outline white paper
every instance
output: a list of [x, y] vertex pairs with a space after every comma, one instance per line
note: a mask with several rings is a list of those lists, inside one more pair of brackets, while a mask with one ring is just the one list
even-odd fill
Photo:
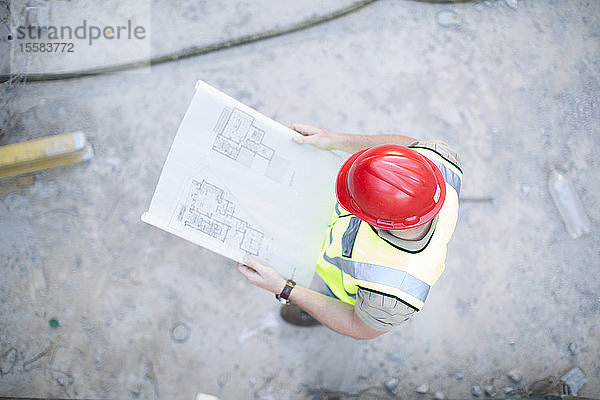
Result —
[[320, 150], [310, 145], [300, 145], [293, 142], [292, 137], [299, 134], [237, 101], [200, 80], [196, 85], [196, 92], [180, 126], [165, 163], [148, 211], [142, 215], [142, 220], [238, 262], [247, 254], [276, 269], [286, 278], [293, 278], [300, 284], [309, 285], [326, 234], [328, 222], [335, 203], [334, 183], [337, 172], [343, 160], [332, 152]]

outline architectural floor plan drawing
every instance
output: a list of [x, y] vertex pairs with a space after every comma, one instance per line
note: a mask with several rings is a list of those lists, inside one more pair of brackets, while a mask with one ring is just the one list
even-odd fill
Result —
[[215, 151], [263, 174], [269, 178], [279, 183], [285, 182], [293, 177], [290, 173], [289, 162], [275, 153], [275, 149], [264, 144], [265, 131], [255, 124], [255, 118], [237, 108], [232, 108], [225, 107], [220, 114], [214, 129], [216, 136], [212, 148]]
[[192, 229], [207, 235], [224, 243], [236, 246], [247, 254], [258, 256], [260, 252], [264, 234], [255, 227], [251, 226], [248, 222], [236, 215], [236, 208], [225, 190], [205, 180], [192, 180], [191, 184], [184, 203], [179, 205], [176, 220], [171, 223], [175, 229]]
[[221, 153], [235, 160], [239, 160], [241, 151], [247, 152], [250, 157], [259, 156], [270, 161], [273, 157], [275, 150], [261, 143], [265, 135], [265, 131], [253, 125], [254, 118], [238, 109], [233, 109], [225, 108], [222, 112], [215, 128], [217, 135], [212, 149]]
[[334, 182], [343, 159], [331, 152], [320, 150], [312, 146], [295, 144], [292, 139], [297, 133], [228, 96], [203, 82], [198, 81], [196, 91], [171, 146], [148, 210], [142, 217], [144, 221], [238, 262], [248, 255], [275, 268], [284, 276], [293, 278], [300, 284], [310, 284], [335, 200]]

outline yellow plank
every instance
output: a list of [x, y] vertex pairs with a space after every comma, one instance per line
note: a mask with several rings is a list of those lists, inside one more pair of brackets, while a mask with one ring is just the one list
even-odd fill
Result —
[[24, 164], [30, 164], [51, 157], [57, 157], [80, 151], [84, 149], [86, 145], [86, 139], [84, 133], [79, 132], [61, 134], [4, 146], [0, 146], [0, 170], [6, 167], [13, 167]]
[[8, 165], [0, 168], [0, 178], [15, 176], [22, 174], [60, 167], [74, 164], [89, 160], [93, 155], [93, 151], [90, 145], [86, 145], [82, 150], [56, 156], [36, 159], [30, 162], [24, 163], [18, 163], [14, 165]]

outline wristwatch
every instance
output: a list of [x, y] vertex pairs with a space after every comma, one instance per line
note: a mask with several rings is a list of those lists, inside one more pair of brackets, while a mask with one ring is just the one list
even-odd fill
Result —
[[293, 288], [295, 287], [296, 283], [296, 282], [290, 279], [288, 279], [285, 286], [280, 294], [275, 294], [276, 299], [281, 303], [284, 304], [289, 304], [290, 302], [289, 297]]

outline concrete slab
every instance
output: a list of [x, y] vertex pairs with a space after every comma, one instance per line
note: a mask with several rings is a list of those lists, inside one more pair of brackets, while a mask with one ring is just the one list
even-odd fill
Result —
[[[284, 37], [153, 68], [148, 75], [121, 74], [77, 80], [23, 85], [11, 104], [10, 133], [0, 139], [5, 144], [62, 132], [84, 130], [97, 155], [90, 163], [39, 174], [34, 185], [0, 199], [0, 393], [4, 395], [97, 398], [194, 398], [199, 391], [223, 398], [305, 398], [309, 387], [358, 391], [397, 376], [401, 398], [412, 398], [418, 385], [428, 383], [431, 393], [441, 391], [449, 398], [469, 398], [473, 385], [515, 386], [506, 375], [515, 367], [523, 372], [523, 385], [548, 375], [558, 376], [578, 365], [589, 379], [578, 395], [600, 398], [599, 218], [600, 183], [598, 179], [599, 117], [600, 4], [595, 2], [531, 1], [497, 1], [444, 5], [404, 1], [380, 1], [358, 13], [332, 23]], [[278, 319], [278, 306], [270, 295], [245, 283], [232, 262], [138, 221], [146, 208], [172, 140], [199, 78], [284, 123], [305, 122], [340, 131], [363, 133], [404, 133], [415, 137], [444, 139], [458, 148], [465, 167], [464, 197], [493, 197], [493, 203], [463, 203], [457, 229], [448, 251], [447, 269], [433, 291], [424, 310], [406, 325], [371, 342], [357, 342], [320, 328], [304, 330], [287, 326]], [[248, 8], [245, 2], [229, 2], [221, 7], [205, 2], [153, 2], [153, 51], [160, 52], [197, 42], [189, 32], [204, 28], [207, 42], [281, 24], [323, 11], [317, 1], [305, 7], [266, 0]], [[592, 221], [592, 234], [576, 240], [569, 239], [545, 183], [551, 166], [568, 171]], [[185, 342], [173, 341], [171, 330], [181, 322], [190, 328]], [[458, 22], [451, 25], [441, 11], [453, 12]], [[569, 352], [569, 343], [577, 343], [578, 353]], [[327, 6], [333, 8], [351, 3], [336, 1]], [[56, 329], [48, 324], [52, 317], [60, 322]]]

